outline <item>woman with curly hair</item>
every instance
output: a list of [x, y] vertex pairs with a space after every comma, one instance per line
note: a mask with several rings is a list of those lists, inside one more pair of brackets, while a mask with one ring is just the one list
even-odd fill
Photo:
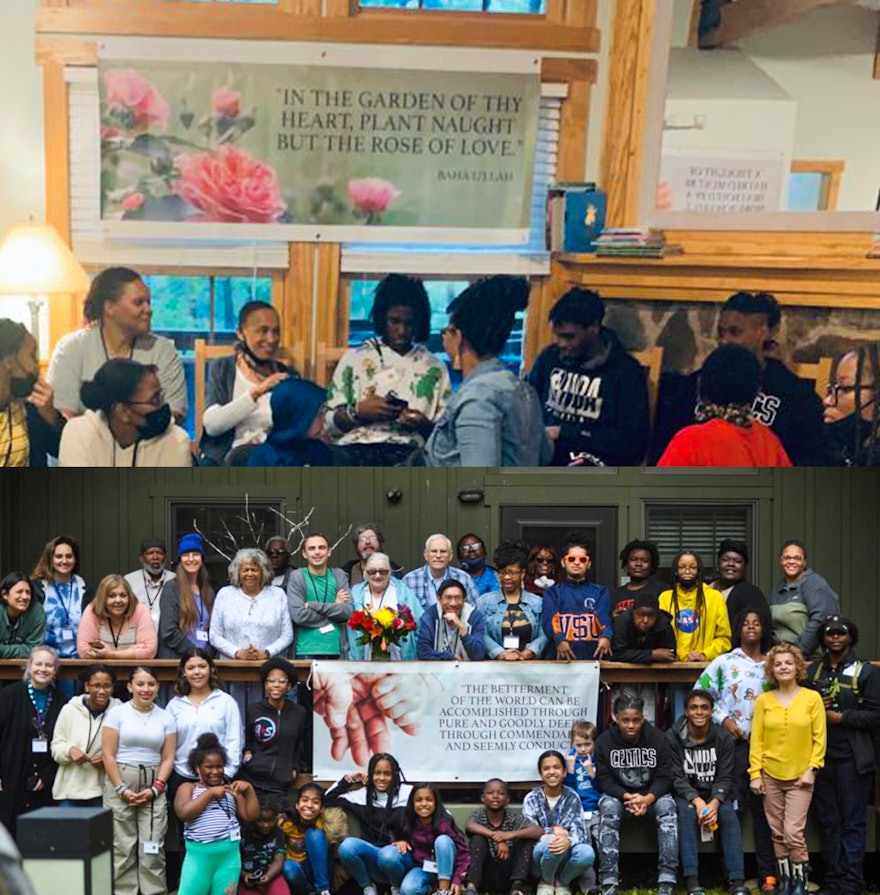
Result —
[[463, 380], [460, 388], [447, 407], [425, 447], [428, 466], [536, 466], [548, 464], [553, 453], [543, 423], [539, 398], [535, 390], [508, 369], [499, 356], [512, 330], [516, 313], [526, 309], [529, 292], [529, 282], [523, 277], [500, 275], [481, 279], [468, 287], [447, 307], [451, 322], [443, 331], [443, 349], [462, 370]]
[[799, 686], [806, 677], [806, 664], [800, 650], [792, 644], [779, 644], [770, 650], [765, 661], [766, 679], [774, 688], [756, 698], [752, 720], [749, 775], [751, 791], [764, 797], [764, 810], [771, 830], [781, 883], [780, 891], [794, 895], [804, 895], [807, 884], [809, 853], [803, 836], [817, 772], [824, 764], [826, 745], [826, 721], [824, 704], [820, 692]]
[[527, 591], [540, 597], [547, 588], [555, 584], [560, 577], [557, 554], [555, 548], [547, 544], [541, 544], [532, 547], [528, 556], [524, 586]]

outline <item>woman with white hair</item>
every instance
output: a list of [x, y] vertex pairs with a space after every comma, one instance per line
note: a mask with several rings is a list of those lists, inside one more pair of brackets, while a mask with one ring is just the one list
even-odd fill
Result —
[[[373, 613], [384, 608], [396, 611], [405, 606], [411, 610], [417, 624], [423, 612], [420, 601], [405, 583], [393, 576], [393, 565], [388, 555], [381, 552], [374, 552], [368, 556], [364, 564], [365, 580], [352, 587], [351, 594], [353, 611], [364, 610]], [[392, 644], [389, 648], [391, 660], [413, 660], [417, 659], [415, 631], [411, 633], [400, 646]], [[371, 646], [358, 644], [358, 632], [348, 628], [347, 632], [349, 643], [349, 660], [371, 660]]]
[[52, 804], [52, 790], [58, 767], [49, 749], [58, 716], [67, 698], [56, 689], [56, 678], [60, 665], [57, 652], [51, 647], [42, 644], [32, 650], [27, 661], [23, 681], [7, 685], [0, 692], [0, 821], [14, 837], [16, 818], [26, 812]]
[[237, 551], [229, 566], [229, 585], [220, 590], [215, 600], [210, 625], [209, 638], [211, 644], [222, 658], [257, 661], [283, 654], [293, 641], [293, 629], [286, 593], [272, 584], [274, 574], [266, 554], [258, 548], [248, 548]]

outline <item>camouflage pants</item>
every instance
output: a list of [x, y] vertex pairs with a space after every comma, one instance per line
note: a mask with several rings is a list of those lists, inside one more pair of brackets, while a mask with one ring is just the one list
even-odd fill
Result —
[[[625, 811], [622, 801], [612, 796], [603, 795], [599, 802], [599, 831], [598, 835], [599, 857], [599, 879], [602, 886], [619, 884], [619, 853], [621, 820], [633, 817]], [[647, 809], [646, 817], [655, 819], [658, 827], [658, 882], [676, 883], [678, 866], [678, 830], [676, 805], [672, 796], [667, 794], [663, 796]]]

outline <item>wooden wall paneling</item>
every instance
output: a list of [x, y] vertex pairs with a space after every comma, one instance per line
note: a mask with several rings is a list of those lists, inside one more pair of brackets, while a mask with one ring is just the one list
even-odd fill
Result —
[[93, 40], [65, 39], [61, 38], [46, 38], [38, 36], [35, 41], [35, 59], [38, 65], [44, 66], [54, 64], [76, 66], [96, 66], [98, 61], [97, 42]]
[[278, 0], [278, 7], [279, 11], [301, 16], [320, 16], [321, 12], [321, 0]]
[[[44, 7], [37, 10], [37, 32], [61, 34], [111, 34], [265, 40], [288, 40], [448, 46], [480, 46], [584, 52], [596, 52], [599, 47], [599, 34], [595, 28], [559, 24], [529, 16], [437, 13], [413, 14], [405, 11], [367, 10], [353, 16], [339, 14], [325, 17], [314, 15], [293, 15], [274, 6], [217, 3], [207, 19], [203, 3], [194, 2], [156, 3], [149, 0], [85, 0], [75, 8]], [[342, 9], [333, 2], [329, 9]]]
[[[69, 245], [71, 236], [69, 207], [70, 177], [68, 148], [69, 138], [68, 86], [64, 78], [64, 68], [60, 64], [52, 63], [43, 66], [43, 100], [45, 147], [44, 153], [46, 205], [46, 220], [55, 227], [62, 239]], [[59, 297], [49, 303], [49, 351], [53, 348], [61, 336], [77, 328], [80, 319], [79, 304], [82, 296], [72, 295], [65, 297]]]
[[347, 17], [357, 13], [358, 7], [357, 0], [324, 0], [324, 15], [330, 17]]
[[636, 224], [641, 170], [651, 48], [656, 0], [615, 0], [612, 28], [608, 99], [601, 164], [601, 180], [608, 193], [607, 227]]
[[283, 276], [282, 323], [283, 343], [291, 345], [298, 341], [303, 341], [305, 345], [306, 368], [302, 375], [310, 375], [314, 365], [315, 342], [313, 336], [313, 298], [315, 278], [316, 250], [312, 243], [289, 243], [289, 265]]
[[318, 267], [316, 305], [316, 341], [335, 346], [346, 344], [348, 335], [348, 315], [344, 312], [340, 298], [340, 275], [341, 247], [339, 243], [322, 243], [317, 246], [317, 263]]
[[595, 24], [597, 5], [596, 0], [546, 0], [546, 17], [548, 21], [561, 24], [565, 24], [576, 27], [589, 27]]

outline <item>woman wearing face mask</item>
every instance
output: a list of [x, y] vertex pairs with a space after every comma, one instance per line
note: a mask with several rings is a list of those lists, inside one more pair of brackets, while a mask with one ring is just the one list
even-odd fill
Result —
[[278, 314], [272, 305], [262, 301], [251, 301], [244, 305], [239, 314], [235, 355], [218, 359], [211, 364], [208, 387], [207, 408], [204, 414], [204, 430], [200, 444], [202, 465], [246, 465], [249, 448], [264, 441], [272, 426], [271, 392], [278, 383], [298, 374], [277, 359], [280, 342], [280, 322]]
[[41, 601], [34, 598], [33, 588], [29, 579], [21, 572], [11, 572], [0, 583], [0, 659], [21, 658], [28, 656], [33, 648], [44, 642], [46, 630], [46, 617]]
[[126, 467], [191, 467], [188, 434], [173, 422], [171, 409], [164, 396], [156, 367], [146, 366], [129, 359], [115, 358], [106, 362], [96, 373], [93, 380], [84, 383], [81, 390], [82, 403], [88, 408], [85, 414], [69, 421], [62, 436], [59, 466]]
[[84, 316], [89, 325], [65, 336], [60, 340], [53, 354], [48, 373], [49, 381], [55, 389], [55, 404], [67, 418], [83, 413], [85, 408], [81, 398], [81, 387], [84, 382], [93, 380], [104, 363], [112, 359], [129, 359], [145, 365], [155, 365], [162, 389], [178, 422], [186, 418], [187, 400], [183, 368], [174, 343], [151, 332], [151, 292], [138, 273], [128, 268], [115, 267], [104, 270], [95, 277], [85, 301]]
[[25, 812], [50, 805], [57, 766], [49, 750], [59, 713], [67, 699], [55, 689], [55, 680], [60, 665], [57, 653], [51, 647], [38, 646], [30, 653], [23, 681], [5, 686], [0, 693], [0, 820], [14, 837], [17, 817]]
[[23, 325], [7, 319], [0, 319], [0, 467], [46, 467], [48, 455], [57, 456], [60, 436], [64, 421], [53, 405], [53, 390], [39, 374], [36, 341]]

